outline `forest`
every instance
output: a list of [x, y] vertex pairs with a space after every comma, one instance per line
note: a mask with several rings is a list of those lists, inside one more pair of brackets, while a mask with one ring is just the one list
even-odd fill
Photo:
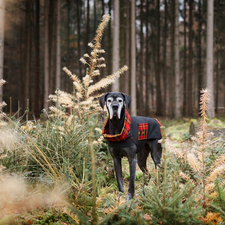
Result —
[[[28, 98], [30, 114], [38, 118], [43, 109], [47, 109], [50, 103], [46, 103], [49, 94], [55, 93], [56, 88], [72, 93], [73, 89], [73, 84], [61, 68], [66, 67], [80, 78], [84, 77], [86, 69], [79, 60], [84, 53], [90, 53], [88, 43], [92, 41], [98, 24], [103, 14], [113, 15], [111, 20], [106, 28], [102, 42], [102, 46], [106, 52], [104, 55], [106, 66], [101, 68], [100, 78], [113, 73], [121, 66], [127, 65], [129, 69], [124, 75], [120, 77], [117, 90], [133, 96], [133, 102], [137, 102], [136, 106], [137, 114], [142, 115], [154, 115], [172, 118], [177, 117], [175, 109], [179, 108], [178, 117], [198, 116], [199, 109], [200, 89], [208, 87], [212, 92], [213, 110], [220, 115], [224, 113], [225, 98], [223, 57], [224, 43], [223, 33], [224, 15], [224, 1], [214, 0], [214, 17], [212, 25], [213, 35], [213, 67], [211, 73], [211, 82], [207, 85], [207, 25], [207, 1], [180, 1], [177, 9], [175, 0], [156, 1], [150, 0], [135, 1], [133, 21], [131, 21], [131, 1], [121, 0], [115, 9], [112, 1], [55, 1], [7, 0], [5, 6], [4, 58], [3, 69], [0, 76], [8, 82], [4, 85], [3, 97], [7, 105], [4, 110], [13, 113], [19, 110], [21, 115], [26, 110]], [[118, 21], [113, 18], [117, 14]], [[136, 83], [131, 87], [132, 80]], [[131, 43], [132, 35], [135, 39]], [[178, 98], [179, 104], [174, 100]]]
[[[0, 225], [41, 224], [57, 225], [64, 224], [94, 225], [107, 224], [141, 225], [156, 224], [170, 225], [185, 224], [196, 224], [221, 225], [225, 223], [225, 94], [225, 81], [223, 61], [225, 45], [224, 40], [225, 0], [85, 0], [0, 0]], [[129, 193], [128, 184], [130, 179], [129, 162], [124, 156], [122, 160], [122, 175], [125, 193], [119, 192], [113, 161], [103, 134], [104, 124], [108, 117], [107, 109], [99, 105], [99, 99], [104, 93], [113, 91], [127, 93], [132, 99], [129, 110], [130, 115], [153, 117], [160, 121], [160, 130], [162, 138], [159, 142], [162, 146], [161, 166], [156, 169], [150, 153], [147, 162], [147, 171], [144, 175], [138, 165], [135, 176], [135, 193], [133, 199], [126, 198]]]

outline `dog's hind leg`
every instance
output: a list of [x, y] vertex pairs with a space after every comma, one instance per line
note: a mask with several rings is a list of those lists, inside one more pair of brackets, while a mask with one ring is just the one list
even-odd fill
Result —
[[147, 158], [149, 154], [150, 150], [149, 146], [150, 145], [146, 144], [145, 145], [141, 152], [137, 154], [137, 160], [139, 168], [141, 169], [144, 175], [144, 185], [146, 185], [149, 181], [151, 177], [150, 172], [149, 174], [146, 166], [146, 164]]
[[151, 156], [155, 164], [155, 168], [157, 169], [157, 167], [160, 167], [161, 161], [162, 152], [162, 148], [161, 143], [158, 143], [158, 139], [154, 139], [152, 140], [148, 140], [145, 142], [149, 145], [151, 152]]

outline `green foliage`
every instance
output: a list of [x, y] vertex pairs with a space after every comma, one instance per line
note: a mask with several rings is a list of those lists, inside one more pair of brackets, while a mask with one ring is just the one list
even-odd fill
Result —
[[[193, 185], [189, 183], [187, 183], [182, 187], [179, 186], [180, 184], [178, 180], [174, 180], [174, 177], [168, 174], [167, 173], [167, 177], [158, 187], [153, 185], [145, 190], [145, 195], [143, 195], [141, 199], [141, 203], [143, 206], [144, 212], [149, 213], [152, 217], [152, 221], [154, 225], [159, 223], [166, 224], [201, 224], [200, 218], [203, 214], [204, 211], [201, 206], [195, 206], [197, 205], [194, 199], [195, 197], [195, 191]], [[170, 179], [173, 182], [169, 182]]]
[[220, 213], [224, 221], [225, 219], [225, 191], [224, 186], [220, 185], [221, 181], [222, 180], [217, 179], [215, 183], [216, 189], [215, 187], [216, 195], [212, 196], [213, 195], [208, 195], [208, 198], [212, 200], [213, 200], [209, 205], [210, 211], [214, 211], [215, 212]]

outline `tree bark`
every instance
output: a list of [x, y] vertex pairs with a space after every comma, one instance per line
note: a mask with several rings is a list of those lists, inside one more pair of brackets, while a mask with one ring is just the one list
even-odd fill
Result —
[[[124, 8], [125, 4], [124, 1], [126, 0], [121, 0], [119, 1], [120, 3], [120, 28], [119, 35], [120, 45], [119, 50], [120, 48], [120, 67], [124, 66], [125, 64], [125, 21], [124, 12], [125, 12]], [[125, 75], [121, 76], [119, 80], [120, 86], [120, 88], [119, 88], [121, 92], [125, 92], [125, 90], [124, 89], [126, 80], [125, 79]]]
[[157, 60], [156, 77], [156, 115], [158, 116], [162, 116], [162, 110], [161, 93], [161, 87], [160, 70], [160, 0], [157, 0], [157, 54]]
[[193, 17], [193, 12], [192, 14], [193, 6], [193, 0], [190, 0], [189, 3], [189, 29], [188, 46], [189, 50], [188, 63], [189, 64], [188, 71], [188, 100], [187, 102], [188, 108], [187, 107], [188, 112], [188, 116], [193, 116], [193, 112], [192, 97], [192, 89], [193, 91], [192, 84], [193, 83], [192, 80], [193, 79], [192, 72], [192, 62], [193, 58], [192, 41], [193, 38], [192, 31], [193, 33], [192, 29], [193, 21], [192, 23]]
[[[82, 58], [81, 57], [81, 52], [80, 37], [81, 33], [80, 26], [80, 15], [81, 17], [80, 8], [80, 0], [75, 1], [77, 2], [77, 22], [78, 38], [78, 59]], [[78, 65], [79, 67], [79, 72], [78, 76], [81, 80], [82, 75], [80, 74], [82, 73], [81, 70], [81, 64], [80, 61]], [[71, 89], [70, 92], [72, 91]]]
[[39, 47], [40, 43], [40, 31], [39, 26], [40, 18], [40, 0], [36, 0], [36, 26], [35, 43], [35, 57], [36, 55], [35, 62], [36, 71], [35, 78], [35, 107], [34, 112], [35, 110], [35, 116], [38, 117], [39, 117], [40, 111], [40, 102], [39, 104], [40, 89], [39, 84], [40, 86], [40, 51]]
[[206, 55], [207, 59], [206, 64], [206, 71], [207, 87], [210, 91], [210, 101], [208, 105], [208, 109], [207, 113], [209, 117], [210, 118], [211, 118], [215, 117], [214, 100], [214, 91], [213, 72], [213, 27], [214, 7], [214, 0], [208, 0], [207, 3], [208, 3], [207, 8], [207, 51]]
[[57, 30], [56, 39], [57, 37], [56, 44], [56, 89], [60, 89], [60, 82], [61, 66], [61, 53], [60, 44], [61, 40], [60, 35], [60, 17], [61, 17], [60, 13], [61, 3], [60, 5], [61, 1], [62, 0], [57, 0]]
[[125, 93], [129, 95], [130, 94], [129, 92], [130, 76], [130, 0], [126, 0], [126, 31], [125, 35], [126, 37], [126, 47], [125, 60], [127, 67], [128, 65], [129, 70], [125, 72], [125, 85], [124, 90], [125, 88]]
[[146, 95], [145, 110], [145, 114], [148, 118], [149, 114], [149, 96], [150, 98], [149, 91], [150, 86], [149, 83], [150, 81], [149, 76], [150, 78], [149, 69], [149, 53], [149, 30], [148, 26], [149, 20], [149, 0], [147, 0], [146, 5], [146, 46], [145, 63], [145, 68], [146, 84]]
[[[168, 11], [168, 5], [167, 0], [165, 0], [164, 3], [165, 8], [164, 21], [164, 28], [163, 45], [163, 77], [163, 87], [164, 99], [163, 103], [164, 115], [168, 114], [167, 113], [167, 80], [168, 82], [167, 73], [167, 55], [166, 57], [167, 51], [167, 31], [168, 27], [167, 23]], [[147, 34], [147, 31], [146, 32]]]
[[171, 31], [170, 29], [171, 35], [171, 44], [170, 61], [171, 71], [170, 75], [169, 84], [170, 89], [169, 92], [169, 117], [172, 118], [173, 118], [174, 114], [174, 21], [175, 10], [174, 8], [175, 4], [175, 0], [171, 0]]
[[175, 55], [175, 119], [180, 119], [181, 115], [180, 108], [180, 66], [179, 43], [179, 0], [176, 0], [175, 3], [175, 51], [174, 49]]
[[[0, 79], [3, 79], [3, 73], [4, 57], [4, 29], [5, 13], [5, 0], [0, 0]], [[3, 87], [1, 87], [0, 90], [0, 102], [2, 102], [3, 98]]]
[[45, 0], [45, 32], [44, 43], [45, 41], [44, 50], [44, 107], [47, 112], [48, 110], [48, 102], [47, 102], [49, 94], [49, 40], [48, 29], [48, 25], [49, 3], [48, 5], [49, 1], [47, 0]]
[[[113, 72], [115, 72], [119, 70], [119, 62], [120, 58], [119, 51], [120, 46], [119, 45], [119, 20], [120, 22], [119, 15], [119, 0], [114, 0], [114, 8], [113, 25], [113, 67]], [[117, 77], [116, 79], [112, 86], [112, 91], [115, 92], [119, 91], [119, 80]]]
[[201, 8], [202, 8], [201, 4], [201, 0], [199, 0], [198, 3], [198, 22], [199, 20], [198, 29], [198, 37], [197, 42], [198, 54], [197, 52], [198, 58], [198, 104], [198, 110], [200, 113], [200, 91], [203, 87], [203, 83], [202, 66], [202, 57], [201, 50], [202, 52], [201, 41], [202, 37], [201, 33], [202, 29], [202, 21]]
[[183, 20], [184, 26], [184, 48], [183, 65], [183, 73], [184, 71], [183, 76], [183, 115], [186, 116], [187, 116], [187, 84], [186, 80], [187, 81], [186, 64], [187, 57], [186, 56], [186, 38], [187, 34], [186, 29], [186, 1], [188, 0], [184, 0], [184, 22]]
[[[108, 63], [108, 74], [111, 74], [112, 72], [112, 65], [111, 63], [112, 59], [111, 61], [112, 56], [111, 58], [112, 47], [111, 28], [111, 20], [110, 19], [109, 24], [108, 28], [109, 26], [108, 33], [108, 58], [107, 56], [108, 60], [107, 59]], [[108, 4], [109, 12], [110, 17], [111, 15], [111, 0], [109, 0]]]
[[131, 96], [132, 100], [131, 109], [131, 114], [132, 116], [136, 116], [136, 41], [135, 43], [136, 38], [135, 36], [136, 30], [135, 13], [135, 0], [132, 0], [131, 3]]
[[140, 40], [140, 58], [139, 56], [140, 61], [139, 73], [138, 78], [139, 76], [139, 80], [138, 103], [138, 114], [141, 116], [145, 115], [144, 114], [144, 102], [143, 97], [144, 99], [143, 92], [144, 91], [143, 88], [144, 88], [143, 85], [143, 51], [144, 47], [143, 38], [143, 0], [141, 0], [140, 7]]
[[90, 52], [89, 51], [88, 45], [89, 41], [89, 22], [90, 18], [89, 17], [90, 7], [89, 0], [87, 0], [87, 11], [86, 26], [86, 53]]
[[29, 98], [30, 79], [30, 70], [31, 46], [31, 7], [30, 3], [31, 4], [30, 0], [26, 0], [26, 28], [25, 35], [26, 33], [25, 44], [25, 69], [24, 84], [24, 88], [23, 105], [23, 110], [25, 110], [27, 105], [27, 101]]

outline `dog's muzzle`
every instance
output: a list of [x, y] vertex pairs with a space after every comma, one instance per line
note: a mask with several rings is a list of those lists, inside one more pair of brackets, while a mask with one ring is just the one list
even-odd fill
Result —
[[122, 99], [118, 97], [116, 100], [116, 101], [111, 98], [110, 97], [107, 101], [107, 106], [109, 114], [110, 119], [116, 118], [119, 119], [121, 118], [121, 113], [123, 106], [123, 101]]

